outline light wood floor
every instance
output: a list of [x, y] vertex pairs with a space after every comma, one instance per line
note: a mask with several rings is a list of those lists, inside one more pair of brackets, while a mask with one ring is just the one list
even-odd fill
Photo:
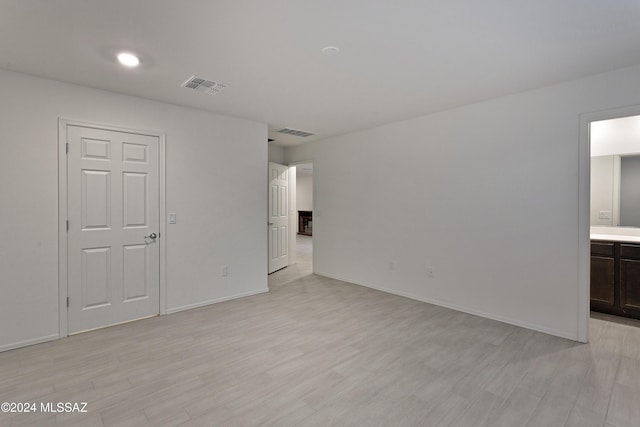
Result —
[[88, 414], [24, 414], [14, 417], [0, 413], [0, 426], [284, 426], [581, 426], [640, 426], [640, 328], [634, 323], [618, 324], [599, 317], [591, 320], [591, 344], [585, 345], [311, 274], [288, 283], [273, 285], [270, 293], [95, 331], [0, 354], [0, 402], [88, 402]]
[[304, 235], [296, 235], [296, 263], [293, 265], [272, 273], [268, 278], [269, 289], [276, 285], [284, 284], [313, 273], [312, 264], [312, 254], [313, 250], [312, 245], [312, 237]]

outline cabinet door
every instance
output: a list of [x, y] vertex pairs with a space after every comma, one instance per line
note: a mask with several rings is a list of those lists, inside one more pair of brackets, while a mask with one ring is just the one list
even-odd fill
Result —
[[620, 259], [620, 305], [622, 309], [626, 311], [629, 310], [640, 313], [640, 260]]
[[614, 294], [615, 263], [614, 258], [594, 256], [591, 256], [591, 277], [590, 281], [591, 293], [591, 303], [594, 304], [612, 307], [614, 306], [615, 298]]

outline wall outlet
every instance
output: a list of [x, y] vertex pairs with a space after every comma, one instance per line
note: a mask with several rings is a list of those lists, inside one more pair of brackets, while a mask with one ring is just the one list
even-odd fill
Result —
[[428, 267], [427, 270], [427, 276], [430, 277], [434, 277], [434, 269], [432, 267]]
[[611, 219], [611, 212], [609, 211], [599, 211], [599, 219], [603, 219], [607, 220]]
[[225, 265], [221, 267], [221, 276], [223, 277], [227, 277], [228, 275], [228, 266]]
[[395, 261], [391, 261], [389, 264], [389, 268], [391, 271], [395, 271], [396, 267], [396, 263]]
[[168, 216], [169, 220], [169, 224], [176, 224], [176, 213], [169, 213]]

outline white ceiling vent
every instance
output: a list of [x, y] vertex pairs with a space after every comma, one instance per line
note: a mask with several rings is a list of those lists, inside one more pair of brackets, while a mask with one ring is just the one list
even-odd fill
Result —
[[313, 133], [299, 130], [288, 128], [284, 128], [282, 129], [277, 131], [277, 132], [285, 134], [290, 135], [301, 137], [306, 137], [311, 136], [316, 134]]
[[181, 86], [211, 95], [216, 94], [220, 92], [225, 89], [229, 85], [193, 76], [184, 82]]

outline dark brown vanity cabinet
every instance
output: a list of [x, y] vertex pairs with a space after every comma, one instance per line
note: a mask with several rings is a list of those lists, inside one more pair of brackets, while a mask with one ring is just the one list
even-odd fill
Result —
[[608, 309], [614, 307], [615, 303], [615, 250], [614, 243], [604, 242], [591, 242], [591, 308], [597, 311], [598, 307]]
[[620, 244], [620, 307], [624, 310], [636, 313], [636, 316], [640, 317], [640, 245]]
[[629, 317], [640, 319], [640, 244], [600, 241], [591, 241], [591, 310]]

